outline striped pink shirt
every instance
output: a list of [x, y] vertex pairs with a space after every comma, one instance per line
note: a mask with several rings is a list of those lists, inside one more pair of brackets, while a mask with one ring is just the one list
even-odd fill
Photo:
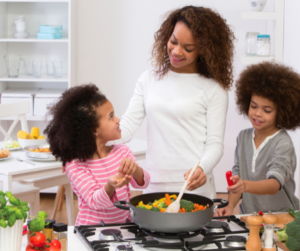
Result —
[[[79, 212], [76, 219], [75, 225], [88, 225], [99, 224], [101, 219], [106, 223], [116, 223], [125, 222], [126, 219], [130, 217], [129, 211], [116, 208], [113, 203], [120, 200], [129, 201], [130, 199], [130, 188], [128, 184], [120, 188], [116, 188], [115, 192], [110, 199], [104, 188], [104, 187], [108, 180], [109, 176], [117, 174], [122, 158], [130, 158], [135, 161], [132, 151], [125, 145], [115, 145], [107, 157], [95, 160], [88, 160], [85, 162], [79, 161], [79, 159], [75, 159], [66, 164], [66, 173], [71, 183], [73, 190], [78, 197], [78, 202]], [[130, 182], [134, 188], [141, 188], [143, 189], [147, 187], [150, 181], [150, 176], [147, 171], [144, 170], [144, 186], [139, 186], [133, 178]]]

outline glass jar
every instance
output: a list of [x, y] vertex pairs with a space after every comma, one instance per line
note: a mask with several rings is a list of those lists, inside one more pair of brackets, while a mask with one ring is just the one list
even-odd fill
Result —
[[43, 230], [42, 231], [42, 232], [45, 236], [47, 240], [48, 238], [52, 240], [53, 238], [53, 224], [55, 224], [55, 220], [47, 219], [45, 219], [45, 226]]
[[257, 43], [257, 35], [260, 33], [256, 32], [248, 32], [246, 33], [245, 44], [245, 52], [247, 56], [254, 56], [256, 55]]
[[68, 228], [66, 224], [62, 223], [56, 223], [58, 224], [53, 224], [53, 239], [59, 240], [61, 244], [61, 251], [67, 251], [67, 228]]
[[257, 35], [257, 55], [260, 56], [270, 56], [271, 46], [270, 39], [270, 35]]

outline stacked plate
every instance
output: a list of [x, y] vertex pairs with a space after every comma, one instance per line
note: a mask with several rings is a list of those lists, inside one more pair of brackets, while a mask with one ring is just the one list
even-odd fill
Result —
[[[55, 157], [53, 156], [51, 152], [41, 152], [41, 150], [47, 148], [49, 149], [49, 145], [45, 144], [46, 145], [36, 145], [26, 146], [24, 149], [26, 156], [29, 159], [37, 161], [56, 161]], [[35, 150], [39, 149], [39, 151], [35, 151]]]
[[14, 24], [14, 35], [12, 35], [16, 38], [27, 38], [29, 35], [30, 34], [26, 32], [27, 28], [26, 21], [25, 23], [24, 16], [19, 16], [15, 19]]

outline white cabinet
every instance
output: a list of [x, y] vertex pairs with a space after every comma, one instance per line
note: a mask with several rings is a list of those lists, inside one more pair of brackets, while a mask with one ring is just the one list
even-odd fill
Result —
[[[75, 26], [76, 0], [31, 0], [27, 1], [21, 0], [16, 1], [12, 0], [4, 1], [0, 0], [0, 93], [9, 88], [20, 88], [54, 89], [65, 90], [76, 84], [76, 31]], [[42, 75], [40, 79], [25, 75], [25, 68], [21, 61], [19, 76], [18, 78], [9, 78], [7, 75], [5, 61], [3, 57], [6, 54], [20, 54], [23, 59], [43, 60]], [[63, 25], [63, 35], [62, 39], [37, 39], [36, 34], [39, 30], [39, 25]], [[20, 39], [13, 38], [13, 27], [14, 19], [20, 15], [24, 15], [27, 26], [27, 30], [30, 34], [28, 38]], [[46, 60], [63, 60], [63, 74], [62, 78], [47, 77]], [[33, 116], [28, 116], [27, 120], [37, 120], [44, 121], [45, 115]]]
[[250, 56], [243, 56], [242, 59], [242, 63], [247, 65], [250, 64], [254, 64], [259, 63], [263, 61], [268, 61], [275, 60], [276, 62], [283, 63], [283, 50], [284, 28], [284, 6], [285, 0], [275, 0], [274, 12], [244, 12], [242, 13], [242, 17], [243, 19], [247, 19], [258, 20], [256, 19], [272, 20], [274, 21], [275, 33], [275, 40], [274, 38], [275, 44], [275, 54], [268, 57]]

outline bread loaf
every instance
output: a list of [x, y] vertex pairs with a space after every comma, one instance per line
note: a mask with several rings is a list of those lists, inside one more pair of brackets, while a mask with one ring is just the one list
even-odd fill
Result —
[[9, 150], [3, 149], [4, 150], [0, 150], [0, 158], [5, 158], [10, 156], [10, 154]]

